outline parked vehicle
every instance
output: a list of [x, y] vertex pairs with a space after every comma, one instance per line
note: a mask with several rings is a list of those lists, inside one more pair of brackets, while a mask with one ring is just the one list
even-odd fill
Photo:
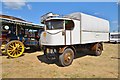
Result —
[[110, 35], [110, 42], [113, 43], [119, 43], [120, 41], [120, 33], [118, 32], [111, 32]]
[[39, 47], [39, 43], [40, 35], [43, 30], [43, 29], [44, 28], [39, 25], [34, 24], [30, 22], [28, 22], [24, 20], [14, 17], [5, 15], [1, 15], [0, 18], [0, 22], [3, 24], [0, 26], [2, 34], [0, 38], [0, 43], [1, 41], [0, 48], [1, 53], [0, 51], [0, 53], [5, 54], [6, 54], [11, 57], [18, 57], [22, 55], [24, 51], [25, 47], [32, 47], [34, 48]]
[[104, 19], [99, 18], [82, 13], [76, 12], [78, 13], [73, 13], [66, 16], [59, 18], [61, 17], [56, 16], [56, 14], [50, 13], [46, 14], [41, 17], [42, 21], [41, 23], [43, 23], [47, 26], [45, 26], [45, 30], [41, 35], [41, 44], [43, 45], [44, 49], [44, 53], [46, 56], [48, 60], [52, 60], [56, 59], [59, 60], [60, 64], [63, 66], [67, 66], [71, 64], [73, 60], [76, 53], [76, 48], [85, 48], [91, 51], [93, 51], [93, 54], [97, 56], [100, 56], [102, 52], [103, 48], [103, 46], [102, 42], [106, 42], [109, 41], [109, 21], [108, 21]]

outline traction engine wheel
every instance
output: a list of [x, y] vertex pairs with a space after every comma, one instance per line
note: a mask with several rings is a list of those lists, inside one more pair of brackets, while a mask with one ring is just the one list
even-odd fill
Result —
[[24, 44], [21, 42], [17, 40], [14, 40], [10, 42], [6, 45], [6, 51], [8, 55], [9, 56], [14, 58], [18, 57], [22, 55], [24, 51]]
[[3, 54], [7, 53], [6, 52], [5, 49], [7, 42], [8, 41], [3, 41], [0, 47], [2, 55]]

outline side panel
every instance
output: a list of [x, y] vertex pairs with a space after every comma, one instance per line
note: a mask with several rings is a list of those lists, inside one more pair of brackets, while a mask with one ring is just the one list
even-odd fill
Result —
[[71, 39], [72, 45], [76, 44], [80, 44], [80, 40], [81, 36], [80, 33], [80, 29], [81, 25], [80, 27], [80, 21], [76, 20], [72, 20], [74, 21], [74, 25], [75, 25], [73, 30], [71, 30]]
[[99, 18], [89, 15], [81, 13], [81, 27], [82, 25], [81, 30], [84, 31], [82, 30], [87, 31], [100, 32], [109, 32], [109, 21], [108, 21], [104, 19]]
[[81, 44], [89, 43], [98, 42], [104, 42], [109, 41], [109, 22], [106, 20], [92, 16], [81, 13]]
[[82, 32], [82, 36], [81, 40], [82, 38], [82, 43], [81, 44], [89, 43], [100, 42], [104, 42], [109, 41], [109, 33], [105, 33], [93, 32]]

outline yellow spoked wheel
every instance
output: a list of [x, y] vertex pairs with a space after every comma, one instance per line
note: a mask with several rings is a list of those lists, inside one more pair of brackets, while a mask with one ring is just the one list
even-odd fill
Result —
[[24, 51], [24, 44], [22, 42], [15, 40], [10, 42], [9, 42], [6, 47], [6, 51], [8, 55], [9, 56], [14, 58], [18, 57], [22, 55]]
[[8, 41], [3, 41], [0, 47], [2, 55], [3, 54], [7, 53], [6, 52], [5, 49], [7, 42]]

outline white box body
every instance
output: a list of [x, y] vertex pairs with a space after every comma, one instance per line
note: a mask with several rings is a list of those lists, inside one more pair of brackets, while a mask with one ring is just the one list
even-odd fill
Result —
[[88, 15], [81, 13], [81, 44], [89, 43], [98, 42], [104, 42], [109, 41], [109, 21], [103, 19]]
[[[44, 30], [46, 31], [42, 33], [41, 36], [41, 44], [44, 45], [54, 46], [67, 45], [72, 45], [85, 44], [99, 42], [105, 42], [109, 41], [109, 21], [108, 21], [104, 19], [99, 18], [89, 15], [82, 13], [74, 13], [67, 16], [67, 18], [71, 20], [73, 20], [74, 24], [74, 29], [72, 30], [65, 30], [65, 28], [62, 30]], [[65, 31], [65, 36], [62, 35], [63, 31]], [[43, 36], [44, 33], [46, 33], [46, 36]], [[62, 19], [62, 18], [54, 18], [57, 19]], [[66, 18], [63, 18], [64, 19], [62, 20], [66, 20]], [[73, 19], [73, 17], [75, 18], [77, 19]]]

